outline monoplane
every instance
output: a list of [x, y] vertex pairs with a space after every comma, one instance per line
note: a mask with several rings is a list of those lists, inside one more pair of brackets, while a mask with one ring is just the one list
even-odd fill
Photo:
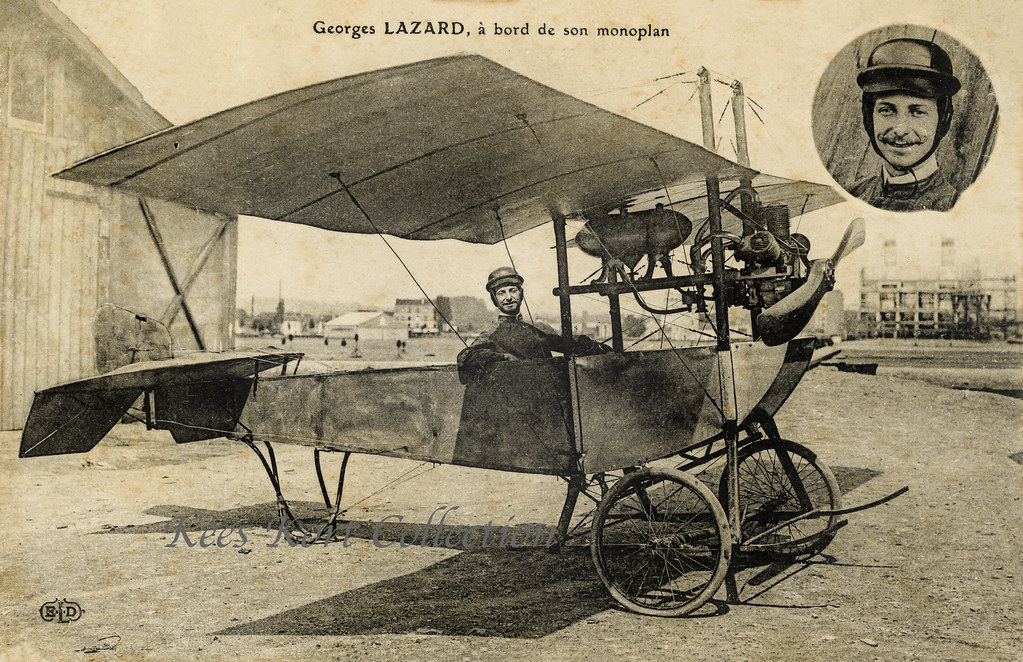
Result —
[[[313, 446], [319, 480], [321, 450], [344, 452], [334, 518], [339, 517], [344, 468], [351, 452], [562, 477], [569, 486], [557, 529], [559, 543], [588, 539], [599, 577], [619, 603], [642, 614], [689, 614], [713, 596], [726, 575], [734, 549], [810, 554], [824, 549], [841, 523], [841, 493], [832, 473], [808, 448], [782, 438], [772, 419], [808, 368], [815, 340], [797, 337], [832, 282], [835, 264], [864, 241], [863, 221], [853, 221], [832, 257], [809, 261], [807, 239], [790, 231], [790, 218], [843, 201], [827, 186], [766, 175], [702, 147], [576, 99], [476, 55], [441, 58], [350, 76], [264, 98], [127, 144], [78, 163], [56, 175], [137, 196], [148, 214], [146, 199], [155, 198], [219, 213], [254, 216], [344, 232], [493, 244], [545, 224], [553, 229], [562, 334], [573, 334], [572, 296], [597, 294], [608, 302], [611, 353], [500, 363], [477, 382], [462, 385], [454, 365], [298, 373], [299, 353], [243, 350], [172, 357], [167, 331], [145, 317], [107, 305], [100, 314], [106, 373], [37, 392], [21, 441], [20, 457], [88, 452], [137, 402], [149, 427], [170, 431], [177, 443], [224, 437], [245, 441], [259, 455], [284, 509], [273, 442]], [[675, 308], [707, 317], [714, 345], [625, 351], [620, 298], [632, 296], [657, 318], [673, 311], [648, 305], [645, 293], [674, 291]], [[571, 283], [567, 222], [586, 221], [585, 232], [570, 242], [601, 258], [603, 275], [590, 283]], [[716, 494], [688, 471], [719, 458], [726, 460]], [[742, 338], [730, 329], [729, 309], [750, 311], [750, 337]], [[580, 494], [600, 504], [585, 517], [572, 519]]]

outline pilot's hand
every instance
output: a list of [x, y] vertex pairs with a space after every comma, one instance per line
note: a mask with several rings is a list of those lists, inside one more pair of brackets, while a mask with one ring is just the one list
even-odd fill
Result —
[[501, 358], [501, 360], [511, 361], [518, 360], [518, 357], [515, 356], [509, 353], [502, 353]]

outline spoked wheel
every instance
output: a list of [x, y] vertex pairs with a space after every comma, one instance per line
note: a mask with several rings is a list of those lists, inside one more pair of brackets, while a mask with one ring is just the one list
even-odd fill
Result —
[[595, 515], [592, 531], [591, 552], [599, 576], [613, 597], [627, 609], [644, 615], [679, 616], [696, 610], [714, 595], [725, 577], [731, 553], [731, 542], [726, 515], [710, 490], [698, 480], [678, 470], [643, 468], [620, 479], [602, 500]]
[[[815, 554], [823, 550], [832, 540], [838, 527], [838, 516], [833, 515], [799, 520], [763, 535], [780, 524], [816, 508], [824, 510], [839, 510], [842, 506], [840, 489], [830, 469], [818, 460], [812, 451], [794, 442], [781, 440], [765, 440], [740, 450], [738, 456], [739, 509], [741, 534], [740, 540], [745, 550], [791, 555]], [[722, 475], [719, 490], [721, 502], [728, 504], [727, 469]]]

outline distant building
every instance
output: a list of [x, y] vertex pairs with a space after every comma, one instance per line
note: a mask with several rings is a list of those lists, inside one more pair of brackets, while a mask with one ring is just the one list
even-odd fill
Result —
[[394, 315], [383, 311], [359, 311], [346, 313], [325, 323], [323, 333], [328, 338], [344, 339], [352, 342], [357, 334], [360, 340], [403, 340], [409, 338], [409, 331], [402, 320], [397, 320]]
[[[610, 321], [598, 320], [588, 320], [585, 322], [576, 322], [573, 326], [573, 332], [576, 334], [584, 334], [600, 342], [606, 341], [610, 342], [612, 335]], [[560, 325], [550, 325], [555, 329], [560, 331]]]
[[308, 329], [308, 327], [302, 320], [290, 319], [285, 319], [281, 324], [280, 329], [280, 333], [285, 336], [297, 336], [304, 335]]
[[861, 282], [861, 296], [858, 335], [868, 337], [914, 338], [958, 338], [975, 339], [1004, 338], [1019, 332], [1017, 279], [1013, 277], [993, 278], [954, 278], [907, 280], [885, 279], [869, 279], [863, 276]]
[[438, 323], [436, 307], [427, 299], [397, 299], [394, 308], [394, 317], [397, 324], [405, 324], [409, 336], [434, 335], [439, 333], [440, 327]]
[[1013, 266], [974, 252], [959, 253], [954, 237], [936, 235], [929, 242], [916, 241], [901, 250], [894, 230], [889, 230], [882, 252], [861, 269], [858, 313], [849, 334], [858, 337], [986, 339], [1011, 337], [1019, 333], [1018, 309], [1021, 303], [1018, 279]]

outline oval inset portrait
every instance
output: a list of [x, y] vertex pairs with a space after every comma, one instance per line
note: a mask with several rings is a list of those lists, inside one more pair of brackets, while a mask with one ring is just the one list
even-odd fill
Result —
[[828, 65], [817, 87], [812, 112], [814, 139], [820, 157], [836, 182], [852, 195], [880, 209], [902, 212], [926, 210], [947, 211], [954, 206], [961, 193], [975, 181], [993, 150], [998, 116], [998, 106], [990, 80], [978, 58], [953, 38], [932, 28], [912, 25], [892, 25], [866, 33], [843, 48]]

